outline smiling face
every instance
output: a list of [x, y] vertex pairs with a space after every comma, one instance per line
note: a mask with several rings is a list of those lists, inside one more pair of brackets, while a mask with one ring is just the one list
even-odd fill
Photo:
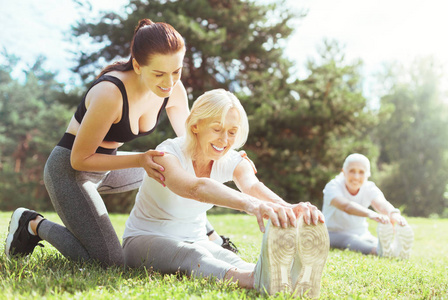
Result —
[[365, 165], [363, 163], [356, 161], [354, 161], [350, 163], [349, 164], [343, 171], [345, 178], [345, 184], [348, 190], [352, 195], [356, 195], [359, 191], [360, 188], [367, 178]]
[[232, 107], [227, 113], [225, 119], [222, 120], [221, 116], [212, 117], [200, 120], [196, 125], [192, 126], [192, 130], [195, 134], [197, 139], [197, 147], [195, 157], [204, 161], [211, 160], [217, 160], [224, 156], [231, 148], [235, 141], [240, 125], [240, 116], [238, 110]]
[[141, 77], [142, 83], [157, 96], [164, 98], [170, 96], [174, 87], [178, 82], [180, 80], [184, 56], [185, 52], [183, 50], [176, 53], [164, 55], [162, 54], [156, 54], [152, 56], [148, 65], [144, 66], [139, 66], [138, 63], [134, 62], [134, 69]]

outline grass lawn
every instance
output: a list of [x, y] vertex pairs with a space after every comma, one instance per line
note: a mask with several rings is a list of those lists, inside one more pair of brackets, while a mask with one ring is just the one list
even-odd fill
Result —
[[[219, 299], [244, 299], [267, 298], [251, 290], [240, 289], [234, 284], [226, 283], [205, 279], [190, 279], [177, 275], [165, 276], [142, 269], [132, 270], [125, 270], [121, 268], [111, 268], [106, 270], [93, 263], [87, 264], [71, 262], [59, 255], [53, 247], [44, 241], [45, 248], [37, 247], [31, 257], [9, 261], [4, 254], [4, 242], [11, 212], [0, 212], [0, 237], [2, 241], [0, 248], [0, 299], [26, 299], [33, 298], [56, 299]], [[416, 218], [407, 218], [415, 233], [415, 241], [411, 260], [403, 261], [367, 256], [347, 251], [331, 250], [324, 272], [322, 282], [321, 299], [448, 299], [448, 219], [439, 220]], [[241, 214], [225, 214], [223, 215], [210, 215], [209, 219], [217, 231], [230, 237], [240, 250], [242, 259], [252, 262], [257, 260], [262, 236], [258, 229], [255, 218]], [[111, 218], [118, 235], [122, 235], [127, 215], [113, 214]], [[60, 222], [55, 213], [43, 213], [48, 219]], [[277, 299], [290, 299], [289, 295], [277, 295]], [[374, 232], [376, 227], [371, 223], [370, 228]]]

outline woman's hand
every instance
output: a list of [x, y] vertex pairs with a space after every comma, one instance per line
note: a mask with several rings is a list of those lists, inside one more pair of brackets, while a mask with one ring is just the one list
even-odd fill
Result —
[[407, 225], [407, 222], [403, 216], [398, 212], [392, 212], [389, 217], [390, 221], [393, 225], [397, 224], [403, 226]]
[[165, 171], [164, 170], [164, 167], [159, 164], [156, 163], [153, 159], [154, 156], [163, 156], [165, 152], [162, 152], [154, 150], [149, 150], [144, 153], [141, 154], [139, 161], [140, 166], [144, 168], [149, 177], [153, 178], [155, 180], [161, 184], [165, 187], [165, 182], [164, 184], [165, 179], [161, 172]]
[[370, 211], [367, 217], [374, 221], [384, 224], [388, 224], [390, 221], [389, 217], [387, 215], [379, 214], [373, 211]]
[[303, 216], [303, 218], [306, 224], [309, 225], [312, 223], [317, 226], [318, 222], [324, 223], [325, 221], [324, 215], [322, 213], [317, 207], [308, 202], [300, 202], [300, 203], [292, 205], [292, 208], [295, 214], [296, 218]]
[[290, 225], [296, 227], [297, 225], [296, 217], [292, 208], [270, 202], [260, 201], [252, 213], [252, 214], [256, 216], [261, 232], [265, 233], [264, 219], [270, 219], [274, 226], [280, 226], [286, 228]]

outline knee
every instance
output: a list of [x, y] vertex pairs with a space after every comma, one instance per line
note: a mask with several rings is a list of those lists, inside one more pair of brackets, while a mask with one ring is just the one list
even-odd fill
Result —
[[110, 249], [109, 249], [95, 253], [96, 254], [89, 253], [91, 259], [99, 261], [102, 266], [107, 267], [117, 266], [120, 267], [125, 265], [124, 255], [123, 251], [121, 247], [118, 248]]
[[179, 249], [178, 253], [184, 253], [183, 261], [199, 262], [205, 257], [209, 255], [209, 252], [204, 249], [199, 247], [195, 247], [194, 245], [186, 244], [187, 245], [183, 245], [181, 249]]

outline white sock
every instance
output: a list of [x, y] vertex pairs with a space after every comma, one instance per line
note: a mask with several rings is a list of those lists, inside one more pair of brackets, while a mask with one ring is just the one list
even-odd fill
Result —
[[32, 230], [29, 222], [28, 229], [29, 233], [34, 236], [36, 235]]
[[215, 240], [211, 241], [214, 242], [216, 244], [220, 246], [225, 242], [223, 240], [219, 235]]

